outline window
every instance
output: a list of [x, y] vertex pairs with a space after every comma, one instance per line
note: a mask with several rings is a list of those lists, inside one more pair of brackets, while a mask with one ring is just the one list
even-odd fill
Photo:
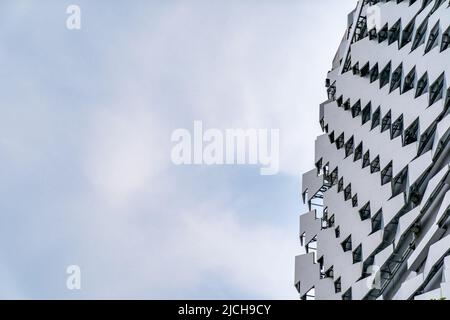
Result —
[[378, 62], [372, 69], [370, 73], [370, 82], [372, 83], [377, 80], [378, 80], [379, 76]]
[[398, 42], [400, 37], [401, 21], [401, 19], [399, 19], [389, 31], [388, 38], [388, 44], [390, 45], [395, 42]]
[[347, 201], [351, 199], [352, 195], [351, 188], [351, 184], [350, 184], [345, 188], [344, 193], [344, 199]]
[[343, 191], [343, 187], [344, 183], [343, 177], [342, 179], [341, 177], [338, 183], [338, 192], [339, 192]]
[[340, 227], [338, 226], [335, 230], [335, 234], [336, 238], [339, 238], [340, 236]]
[[370, 218], [371, 217], [371, 213], [370, 202], [368, 202], [364, 207], [359, 210], [359, 214], [362, 221], [364, 221]]
[[334, 143], [335, 142], [334, 131], [328, 135], [330, 142], [330, 143]]
[[430, 150], [432, 148], [433, 140], [437, 125], [435, 122], [434, 124], [427, 129], [421, 136], [420, 138], [418, 152], [418, 156], [419, 156]]
[[428, 17], [419, 27], [416, 33], [415, 39], [414, 39], [412, 47], [412, 52], [425, 42], [426, 30], [427, 32], [428, 24]]
[[436, 102], [443, 98], [444, 91], [444, 87], [445, 73], [442, 73], [438, 79], [431, 85], [430, 89], [429, 106], [433, 105]]
[[360, 75], [361, 77], [365, 77], [369, 74], [370, 70], [370, 65], [368, 61], [360, 71]]
[[402, 135], [403, 133], [403, 115], [402, 115], [392, 124], [391, 131], [391, 139], [394, 139]]
[[408, 167], [405, 167], [397, 176], [393, 178], [392, 183], [392, 192], [393, 198], [401, 193], [406, 191], [407, 187]]
[[372, 223], [372, 233], [374, 233], [382, 229], [383, 221], [382, 210], [379, 210], [372, 219], [371, 221]]
[[357, 62], [352, 68], [353, 75], [358, 75], [360, 71], [359, 68], [359, 62]]
[[321, 171], [323, 163], [323, 159], [321, 158], [316, 164], [317, 174], [319, 175]]
[[334, 227], [335, 223], [335, 216], [333, 215], [329, 218], [328, 223], [328, 228], [330, 228]]
[[315, 289], [314, 287], [312, 288], [302, 297], [301, 296], [301, 300], [306, 301], [310, 301], [315, 300]]
[[380, 78], [380, 89], [387, 85], [390, 81], [391, 71], [391, 62], [389, 62], [385, 68], [381, 71]]
[[354, 157], [354, 161], [357, 161], [361, 159], [362, 157], [363, 150], [363, 146], [362, 141], [355, 150]]
[[346, 252], [351, 251], [352, 249], [352, 241], [351, 234], [347, 239], [342, 242], [341, 245], [345, 253]]
[[361, 102], [359, 99], [352, 108], [352, 117], [354, 118], [360, 115], [361, 111]]
[[388, 24], [386, 24], [378, 33], [378, 42], [380, 43], [385, 41], [388, 37]]
[[369, 33], [369, 40], [373, 40], [377, 38], [377, 32], [376, 28], [374, 28], [370, 30]]
[[382, 132], [386, 131], [391, 129], [391, 111], [389, 111], [382, 120], [381, 131]]
[[399, 88], [401, 88], [402, 77], [403, 71], [403, 66], [401, 63], [400, 66], [393, 72], [391, 82], [390, 89], [390, 93]]
[[338, 138], [336, 141], [336, 145], [338, 150], [342, 148], [343, 147], [345, 142], [344, 139], [344, 133], [342, 133]]
[[442, 39], [441, 48], [441, 52], [444, 51], [449, 48], [450, 44], [450, 26], [443, 35]]
[[342, 300], [352, 300], [352, 290], [350, 287], [350, 289], [346, 291], [342, 297]]
[[438, 39], [440, 31], [440, 26], [439, 21], [438, 21], [431, 31], [429, 37], [425, 50], [425, 54], [429, 52], [438, 45]]
[[368, 150], [364, 155], [363, 159], [362, 168], [364, 168], [370, 165], [370, 153]]
[[363, 125], [369, 121], [371, 120], [371, 102], [369, 102], [363, 110], [362, 113], [362, 125]]
[[414, 67], [408, 74], [405, 79], [405, 83], [404, 85], [403, 92], [401, 93], [405, 93], [414, 88], [415, 84], [416, 76], [416, 68]]
[[333, 186], [337, 184], [338, 182], [338, 168], [336, 168], [331, 174], [331, 179], [330, 177], [331, 183], [332, 187]]
[[334, 270], [333, 265], [330, 269], [325, 272], [325, 277], [328, 278], [333, 278], [334, 276]]
[[345, 103], [343, 104], [344, 110], [349, 110], [350, 108], [350, 99], [347, 99]]
[[393, 173], [393, 167], [392, 160], [381, 172], [381, 185], [384, 185], [390, 182], [391, 182]]
[[405, 28], [403, 31], [402, 36], [401, 44], [400, 48], [402, 48], [412, 41], [412, 37], [415, 25], [415, 20], [412, 20]]
[[353, 264], [362, 262], [362, 245], [359, 245], [353, 252]]
[[428, 91], [428, 75], [426, 72], [419, 80], [417, 86], [417, 88], [415, 98], [417, 98], [419, 97]]
[[445, 109], [447, 113], [448, 111], [448, 110], [450, 107], [450, 87], [447, 91], [445, 104], [444, 105], [444, 111]]
[[418, 140], [419, 128], [419, 119], [417, 118], [410, 127], [408, 127], [405, 131], [403, 141], [403, 146], [406, 146], [417, 141]]
[[381, 115], [381, 111], [379, 106], [376, 111], [373, 113], [372, 120], [372, 124], [371, 128], [372, 130], [377, 127], [380, 123]]
[[350, 156], [354, 151], [354, 138], [353, 136], [346, 142], [345, 147], [345, 151], [346, 157]]
[[378, 155], [371, 163], [370, 165], [371, 171], [372, 174], [380, 171], [380, 160]]
[[339, 278], [334, 282], [335, 292], [336, 293], [340, 293], [342, 289], [341, 286], [341, 278]]
[[295, 286], [296, 289], [299, 294], [300, 294], [301, 290], [300, 292], [301, 288], [300, 285], [300, 281], [296, 283]]
[[353, 196], [352, 199], [352, 207], [354, 207], [354, 208], [358, 206], [358, 198], [357, 194]]

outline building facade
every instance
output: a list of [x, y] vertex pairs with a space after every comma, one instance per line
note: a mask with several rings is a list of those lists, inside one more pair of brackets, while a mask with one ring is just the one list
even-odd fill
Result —
[[315, 168], [303, 175], [302, 190], [303, 200], [310, 211], [300, 216], [300, 240], [307, 254], [296, 257], [295, 286], [302, 299], [336, 300], [387, 299], [450, 299], [450, 176], [449, 172], [450, 98], [450, 43], [450, 0], [394, 0], [377, 1], [360, 0], [356, 8], [348, 17], [348, 26], [327, 78], [328, 100], [320, 106], [320, 124], [324, 132], [315, 142]]

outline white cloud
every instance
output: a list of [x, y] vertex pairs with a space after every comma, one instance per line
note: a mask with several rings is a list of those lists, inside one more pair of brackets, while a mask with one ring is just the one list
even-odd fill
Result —
[[[281, 128], [281, 169], [284, 173], [297, 175], [313, 166], [313, 157], [304, 157], [305, 154], [313, 155], [314, 139], [320, 132], [318, 121], [318, 106], [326, 97], [324, 80], [346, 24], [346, 14], [340, 15], [331, 9], [328, 0], [315, 3], [292, 2], [285, 4], [261, 3], [258, 7], [233, 1], [226, 5], [222, 3], [213, 5], [202, 2], [196, 5], [181, 2], [171, 6], [160, 20], [145, 22], [153, 27], [141, 27], [142, 32], [127, 40], [130, 46], [135, 68], [155, 100], [155, 105], [161, 104], [171, 109], [165, 122], [174, 129], [182, 125], [191, 127], [193, 120], [202, 120], [207, 127], [228, 128]], [[177, 98], [167, 105], [167, 92]], [[344, 13], [348, 8], [342, 9], [342, 4], [330, 5]], [[343, 30], [336, 34], [329, 30]], [[177, 114], [181, 111], [182, 118]]]
[[244, 225], [240, 222], [236, 213], [219, 203], [205, 201], [182, 209], [169, 204], [163, 213], [134, 210], [131, 217], [129, 209], [121, 209], [115, 212], [108, 208], [97, 208], [89, 211], [89, 228], [84, 234], [85, 242], [82, 249], [83, 258], [80, 263], [85, 276], [85, 293], [88, 297], [111, 298], [162, 298], [183, 299], [238, 298], [242, 297], [268, 299], [292, 299], [296, 297], [292, 286], [293, 268], [293, 256], [295, 252], [295, 238], [282, 227], [272, 226], [256, 222], [252, 225]]
[[183, 238], [189, 242], [183, 246], [188, 252], [194, 248], [189, 257], [195, 261], [203, 261], [200, 265], [202, 268], [221, 271], [220, 277], [230, 283], [232, 287], [238, 288], [248, 296], [270, 299], [294, 298], [295, 294], [292, 286], [293, 264], [285, 261], [293, 262], [292, 258], [296, 248], [295, 237], [285, 233], [282, 228], [268, 225], [261, 225], [256, 222], [253, 226], [244, 226], [240, 224], [234, 212], [220, 211], [216, 208], [210, 207], [207, 212], [216, 212], [214, 216], [205, 216], [201, 214], [190, 212], [184, 215], [186, 222], [186, 233]]
[[[40, 75], [26, 74], [31, 87], [37, 88], [30, 100], [45, 101], [45, 123], [38, 125], [32, 121], [24, 123], [9, 115], [9, 126], [23, 129], [23, 139], [0, 140], [10, 143], [10, 149], [22, 147], [32, 154], [39, 154], [39, 163], [32, 164], [37, 172], [41, 163], [56, 163], [58, 170], [50, 171], [32, 187], [63, 186], [68, 190], [62, 195], [50, 187], [46, 198], [32, 203], [52, 202], [48, 207], [27, 209], [21, 219], [40, 222], [31, 239], [25, 227], [17, 236], [30, 245], [21, 252], [35, 258], [37, 245], [30, 241], [39, 238], [39, 253], [52, 256], [37, 273], [52, 282], [56, 276], [53, 271], [67, 260], [82, 267], [83, 297], [111, 298], [294, 298], [293, 267], [297, 244], [297, 212], [282, 212], [283, 203], [273, 215], [292, 215], [293, 225], [270, 223], [259, 218], [257, 208], [246, 208], [253, 223], [243, 222], [237, 209], [229, 205], [229, 198], [244, 197], [252, 180], [246, 187], [220, 183], [208, 168], [175, 168], [170, 161], [170, 137], [172, 130], [182, 127], [191, 128], [193, 120], [203, 120], [206, 126], [221, 128], [273, 127], [281, 129], [282, 171], [295, 177], [313, 163], [313, 140], [318, 128], [316, 115], [323, 92], [323, 78], [341, 34], [334, 35], [334, 22], [326, 19], [343, 19], [335, 26], [345, 25], [345, 17], [335, 11], [342, 5], [319, 0], [316, 10], [312, 2], [260, 3], [225, 2], [213, 4], [205, 1], [192, 4], [175, 2], [160, 9], [140, 4], [142, 11], [129, 17], [134, 23], [113, 19], [114, 24], [104, 29], [87, 20], [83, 27], [82, 39], [80, 52], [72, 53], [75, 47], [53, 49], [41, 70], [53, 69], [61, 70], [60, 78], [45, 86]], [[93, 101], [88, 89], [73, 91], [82, 95], [73, 98], [71, 107], [62, 108], [60, 97], [54, 95], [61, 83], [67, 83], [64, 89], [83, 84], [87, 87], [97, 84], [98, 94]], [[98, 61], [95, 72], [88, 68], [93, 66], [77, 56], [85, 48], [91, 61]], [[65, 181], [65, 162], [71, 162], [71, 181]], [[50, 287], [46, 295], [59, 298], [62, 292]], [[37, 145], [33, 145], [33, 133], [43, 125]], [[81, 7], [91, 18], [95, 11], [86, 3]], [[30, 295], [40, 297], [44, 288], [36, 287]], [[48, 214], [36, 218], [33, 211], [51, 210]], [[24, 288], [11, 284], [11, 296]], [[73, 120], [71, 110], [77, 109], [77, 118]], [[69, 147], [64, 148], [65, 139], [71, 139]], [[261, 202], [272, 200], [261, 194]], [[320, 46], [318, 50], [311, 50], [312, 43]], [[80, 158], [79, 169], [73, 162]], [[296, 190], [285, 190], [295, 196]], [[55, 67], [50, 61], [60, 61]], [[68, 84], [66, 79], [77, 79]]]
[[152, 113], [138, 105], [128, 105], [132, 100], [122, 107], [102, 108], [95, 112], [90, 122], [91, 126], [87, 153], [86, 172], [88, 178], [100, 193], [109, 202], [121, 203], [128, 200], [135, 192], [142, 192], [144, 188], [151, 184], [155, 183], [154, 178], [161, 174], [167, 164], [163, 160], [161, 144], [165, 142], [158, 140], [160, 132], [158, 120]]

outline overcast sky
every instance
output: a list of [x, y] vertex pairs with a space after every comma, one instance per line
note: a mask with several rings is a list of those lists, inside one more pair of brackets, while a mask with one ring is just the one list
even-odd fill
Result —
[[[0, 298], [53, 298], [280, 299], [297, 297], [293, 286], [294, 256], [300, 252], [298, 241], [298, 217], [302, 210], [299, 188], [301, 173], [313, 167], [315, 135], [319, 134], [318, 105], [326, 98], [324, 80], [346, 26], [347, 15], [356, 5], [356, 0], [299, 0], [119, 1], [3, 0], [0, 5], [0, 157]], [[178, 128], [192, 129], [194, 120], [201, 120], [206, 128], [280, 128], [281, 173], [275, 176], [260, 176], [258, 166], [203, 167], [176, 166], [170, 161], [171, 133]], [[66, 27], [66, 7], [71, 4], [78, 4], [82, 11], [82, 30], [69, 32]], [[82, 290], [72, 292], [66, 288], [66, 268], [70, 265], [80, 265]]]

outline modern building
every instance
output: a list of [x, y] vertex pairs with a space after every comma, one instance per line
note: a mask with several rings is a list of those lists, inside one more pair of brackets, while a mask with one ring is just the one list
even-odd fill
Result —
[[315, 168], [303, 175], [302, 189], [303, 199], [310, 211], [300, 216], [300, 238], [307, 254], [296, 257], [295, 285], [302, 299], [335, 300], [388, 299], [450, 299], [450, 176], [449, 171], [450, 99], [450, 0], [417, 0], [375, 1], [361, 0], [348, 18], [348, 27], [326, 80], [329, 99], [320, 106], [320, 124], [324, 132], [315, 142]]

